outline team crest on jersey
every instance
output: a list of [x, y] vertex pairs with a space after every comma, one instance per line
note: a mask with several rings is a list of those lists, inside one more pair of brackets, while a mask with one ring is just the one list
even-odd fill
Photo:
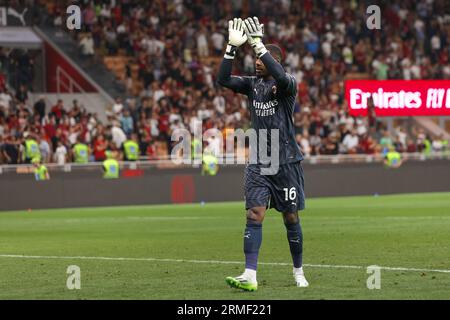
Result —
[[273, 86], [272, 87], [272, 92], [275, 96], [277, 92], [277, 87], [275, 85]]

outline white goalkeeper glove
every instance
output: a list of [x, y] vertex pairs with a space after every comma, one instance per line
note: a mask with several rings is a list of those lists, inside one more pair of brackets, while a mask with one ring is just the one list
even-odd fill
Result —
[[248, 40], [248, 42], [254, 50], [258, 58], [259, 58], [268, 51], [267, 50], [262, 42], [263, 33], [263, 29], [264, 25], [259, 23], [258, 17], [249, 18], [245, 19], [243, 24], [244, 30]]
[[230, 25], [228, 30], [229, 34], [229, 39], [228, 44], [226, 49], [225, 58], [230, 59], [234, 59], [237, 47], [241, 46], [241, 45], [247, 41], [247, 37], [244, 31], [243, 26], [244, 24], [242, 18], [234, 18], [233, 20], [229, 20], [228, 24]]

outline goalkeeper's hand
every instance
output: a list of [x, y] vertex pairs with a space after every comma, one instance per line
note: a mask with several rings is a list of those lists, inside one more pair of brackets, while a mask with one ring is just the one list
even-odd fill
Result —
[[225, 58], [231, 59], [235, 58], [236, 48], [240, 46], [247, 41], [247, 37], [244, 31], [243, 26], [244, 24], [242, 18], [234, 18], [233, 20], [229, 20], [228, 24], [230, 25], [228, 30], [229, 34], [229, 39], [225, 55]]
[[247, 37], [245, 33], [244, 34], [243, 21], [241, 18], [234, 18], [233, 20], [229, 20], [228, 25], [229, 23], [229, 30], [228, 28], [229, 36], [229, 40], [228, 44], [232, 45], [233, 46], [238, 47], [240, 46], [247, 41]]
[[262, 42], [263, 33], [263, 29], [264, 25], [259, 23], [259, 21], [257, 17], [250, 18], [245, 19], [243, 26], [248, 42], [254, 50], [259, 59], [263, 54], [267, 52], [267, 50]]

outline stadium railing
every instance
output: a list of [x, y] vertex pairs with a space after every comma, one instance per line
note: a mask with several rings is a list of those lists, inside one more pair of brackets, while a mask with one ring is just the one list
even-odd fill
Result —
[[[330, 164], [373, 163], [382, 163], [385, 157], [381, 154], [375, 155], [366, 155], [362, 154], [350, 155], [341, 154], [343, 155], [327, 155], [307, 156], [303, 163], [314, 165]], [[132, 170], [153, 168], [158, 169], [165, 169], [188, 168], [190, 167], [199, 168], [201, 163], [178, 164], [168, 157], [164, 159], [152, 160], [143, 159], [135, 162], [119, 161], [121, 169], [128, 169]], [[67, 163], [63, 165], [52, 163], [46, 164], [47, 168], [51, 171], [69, 172], [82, 170], [85, 171], [96, 171], [101, 170], [102, 162], [90, 162], [85, 164], [71, 163]], [[450, 160], [450, 151], [444, 152], [434, 152], [429, 154], [419, 153], [402, 153], [402, 161], [416, 161], [439, 160]], [[0, 174], [7, 173], [29, 173], [33, 172], [33, 168], [30, 164], [7, 165], [2, 164], [0, 167]], [[222, 161], [220, 162], [222, 166], [237, 165], [244, 165], [236, 162], [234, 157], [224, 157]]]

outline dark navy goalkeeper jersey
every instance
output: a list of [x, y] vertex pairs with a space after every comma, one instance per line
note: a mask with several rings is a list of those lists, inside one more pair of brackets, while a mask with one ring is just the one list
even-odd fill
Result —
[[[289, 80], [288, 84], [284, 90], [280, 90], [277, 86], [275, 79], [264, 80], [262, 77], [251, 76], [247, 77], [239, 77], [233, 76], [233, 78], [240, 78], [239, 86], [233, 88], [235, 92], [247, 95], [249, 101], [249, 105], [251, 117], [251, 126], [258, 132], [262, 129], [267, 129], [267, 145], [268, 155], [270, 156], [271, 145], [270, 144], [270, 129], [279, 129], [279, 165], [295, 162], [303, 160], [303, 156], [296, 142], [293, 118], [294, 107], [297, 93], [297, 87], [295, 78], [291, 74], [286, 74]], [[278, 151], [274, 146], [272, 152]]]

